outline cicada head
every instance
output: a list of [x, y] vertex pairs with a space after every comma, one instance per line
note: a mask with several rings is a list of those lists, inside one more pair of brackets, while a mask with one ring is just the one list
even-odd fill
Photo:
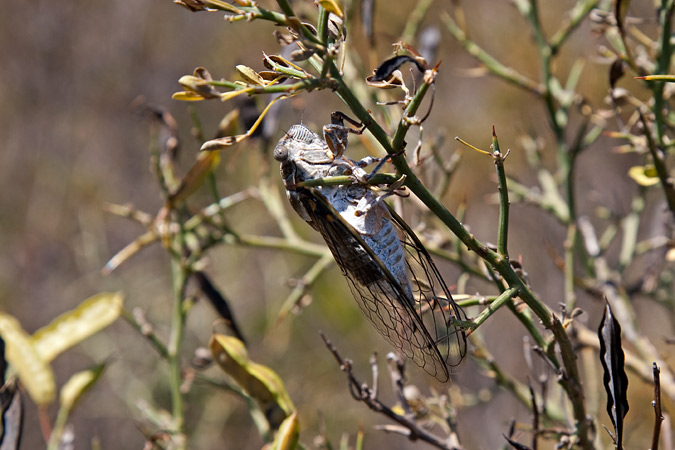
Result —
[[274, 154], [273, 155], [276, 160], [282, 163], [290, 158], [293, 159], [297, 159], [297, 154], [307, 146], [312, 144], [314, 140], [318, 138], [318, 135], [303, 125], [298, 124], [291, 127], [283, 138], [279, 141], [274, 150]]
[[334, 158], [332, 153], [322, 138], [304, 125], [299, 124], [291, 127], [275, 146], [273, 154], [274, 158], [281, 163], [281, 174], [287, 189], [299, 182], [318, 177], [326, 176]]

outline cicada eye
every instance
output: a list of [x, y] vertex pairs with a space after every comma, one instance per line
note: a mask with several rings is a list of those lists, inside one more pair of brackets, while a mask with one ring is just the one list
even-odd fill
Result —
[[288, 149], [285, 145], [279, 144], [274, 148], [273, 155], [274, 159], [280, 162], [282, 162], [286, 160], [288, 156]]

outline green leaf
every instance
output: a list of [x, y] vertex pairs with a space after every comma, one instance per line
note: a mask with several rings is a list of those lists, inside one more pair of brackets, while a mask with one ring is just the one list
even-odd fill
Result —
[[100, 293], [82, 302], [78, 307], [59, 316], [46, 326], [40, 329], [31, 337], [31, 341], [45, 362], [50, 362], [65, 350], [77, 344], [106, 327], [118, 318], [122, 311], [123, 301], [123, 295], [120, 291], [116, 293]]
[[252, 397], [260, 406], [272, 428], [278, 429], [284, 420], [296, 410], [289, 396], [282, 380], [273, 370], [263, 365], [254, 362], [250, 360], [244, 344], [239, 339], [229, 336], [216, 334], [211, 337], [209, 346], [214, 359], [225, 372], [234, 379], [236, 383]]
[[6, 360], [12, 365], [33, 401], [39, 405], [45, 405], [50, 403], [54, 400], [56, 393], [56, 387], [52, 370], [32, 341], [30, 336], [24, 331], [19, 323], [13, 316], [0, 312], [0, 335], [6, 343]]

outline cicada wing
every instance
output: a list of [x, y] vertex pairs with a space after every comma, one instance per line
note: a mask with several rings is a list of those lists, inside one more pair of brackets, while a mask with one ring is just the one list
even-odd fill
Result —
[[402, 246], [406, 252], [406, 262], [418, 310], [429, 333], [433, 338], [438, 350], [451, 372], [457, 369], [465, 359], [467, 352], [466, 332], [455, 322], [467, 320], [463, 310], [455, 303], [447, 286], [432, 258], [415, 233], [399, 215], [390, 207], [390, 212], [393, 222], [398, 228]]
[[[408, 228], [398, 225], [402, 243], [414, 260], [408, 262], [409, 276], [414, 294], [412, 298], [389, 271], [385, 265], [357, 232], [335, 209], [322, 194], [312, 188], [295, 191], [312, 219], [312, 224], [322, 235], [348, 282], [353, 295], [363, 313], [383, 337], [408, 358], [440, 381], [447, 381], [452, 369], [458, 366], [467, 352], [463, 333], [457, 329], [451, 317], [464, 318], [463, 313], [452, 301], [448, 291], [426, 251], [411, 251], [412, 248], [423, 249], [420, 242]], [[416, 281], [423, 278], [427, 284], [440, 290], [440, 295], [434, 295], [433, 289], [421, 289]]]

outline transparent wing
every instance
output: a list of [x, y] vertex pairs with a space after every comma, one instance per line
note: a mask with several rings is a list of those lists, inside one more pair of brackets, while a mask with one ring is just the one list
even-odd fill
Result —
[[392, 219], [399, 233], [400, 242], [406, 252], [406, 262], [413, 298], [407, 293], [411, 291], [403, 288], [354, 228], [346, 222], [320, 193], [313, 189], [298, 189], [295, 193], [312, 219], [312, 226], [320, 232], [349, 283], [350, 288], [363, 313], [379, 332], [385, 338], [404, 355], [440, 381], [447, 381], [452, 371], [459, 366], [466, 355], [466, 337], [464, 332], [455, 325], [453, 318], [465, 320], [464, 312], [454, 302], [447, 287], [430, 256], [419, 240], [399, 216], [394, 213]]

